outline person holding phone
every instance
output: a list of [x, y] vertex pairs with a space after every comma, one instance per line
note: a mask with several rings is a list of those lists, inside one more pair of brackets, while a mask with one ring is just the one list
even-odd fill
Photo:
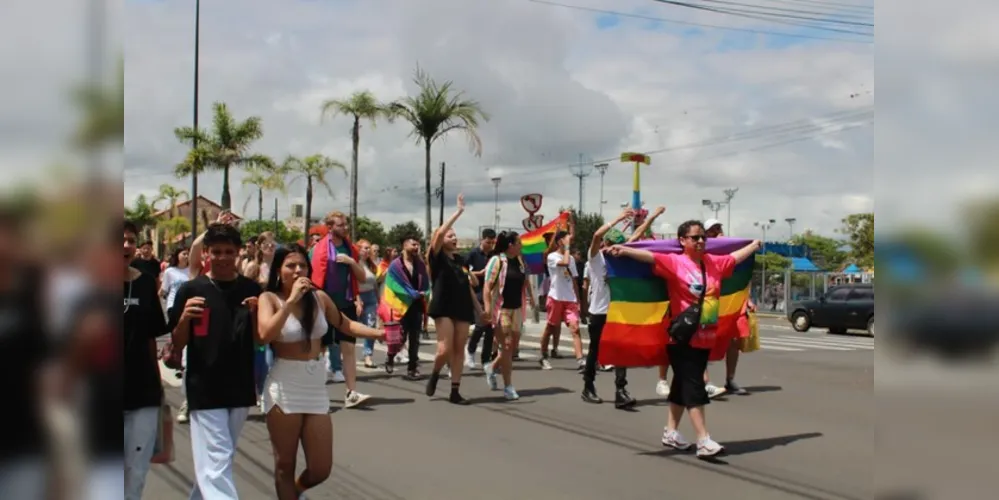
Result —
[[216, 223], [208, 226], [203, 241], [208, 259], [208, 272], [181, 285], [175, 296], [175, 304], [170, 313], [170, 327], [175, 348], [187, 348], [187, 365], [184, 380], [188, 404], [193, 457], [196, 483], [190, 496], [192, 500], [238, 499], [232, 473], [238, 438], [250, 409], [256, 402], [254, 375], [255, 332], [257, 300], [262, 290], [258, 283], [239, 274], [237, 260], [242, 244], [240, 234], [232, 224]]

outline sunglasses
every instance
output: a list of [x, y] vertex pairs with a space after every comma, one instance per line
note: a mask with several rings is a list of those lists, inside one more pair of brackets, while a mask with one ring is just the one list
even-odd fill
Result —
[[706, 240], [706, 236], [704, 235], [689, 235], [685, 237], [695, 241], [696, 242], [698, 242]]

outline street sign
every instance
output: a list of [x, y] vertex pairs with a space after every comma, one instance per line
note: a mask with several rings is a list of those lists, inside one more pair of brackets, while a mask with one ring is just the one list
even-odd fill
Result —
[[532, 194], [528, 194], [521, 197], [521, 205], [528, 213], [532, 215], [539, 211], [542, 205], [543, 198], [541, 194], [536, 193]]
[[544, 216], [539, 214], [537, 215], [532, 215], [527, 217], [522, 220], [522, 225], [526, 231], [532, 231], [538, 229], [544, 225]]

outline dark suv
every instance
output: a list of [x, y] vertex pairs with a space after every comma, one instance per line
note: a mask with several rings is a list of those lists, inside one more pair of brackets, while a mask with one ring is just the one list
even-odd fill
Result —
[[796, 331], [805, 332], [812, 327], [827, 327], [830, 333], [844, 333], [849, 329], [866, 330], [870, 336], [874, 336], [874, 289], [872, 284], [848, 284], [831, 287], [825, 295], [817, 299], [792, 304], [788, 309], [788, 318]]

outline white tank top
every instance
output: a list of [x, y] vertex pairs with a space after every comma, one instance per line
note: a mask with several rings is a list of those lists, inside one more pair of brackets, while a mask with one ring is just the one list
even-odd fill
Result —
[[[281, 336], [275, 341], [281, 343], [289, 343], [300, 342], [305, 339], [304, 328], [300, 321], [292, 314], [289, 315], [281, 329]], [[316, 319], [313, 325], [310, 339], [319, 339], [327, 332], [328, 324], [322, 309], [322, 305], [319, 299], [316, 297]], [[286, 302], [278, 297], [278, 302], [282, 305]]]

